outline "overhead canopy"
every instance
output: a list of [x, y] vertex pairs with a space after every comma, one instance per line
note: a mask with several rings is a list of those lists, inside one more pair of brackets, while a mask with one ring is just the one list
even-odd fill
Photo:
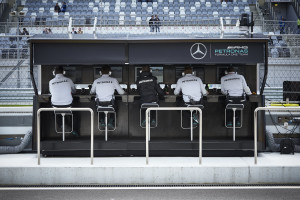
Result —
[[169, 64], [234, 64], [232, 63], [249, 64], [264, 63], [266, 54], [265, 49], [267, 42], [267, 38], [249, 38], [245, 39], [235, 38], [228, 38], [224, 39], [214, 38], [207, 39], [203, 38], [167, 39], [162, 38], [158, 39], [139, 39], [135, 38], [101, 39], [77, 39], [33, 38], [29, 40], [31, 41], [33, 50], [33, 64], [40, 65], [56, 65], [65, 64], [72, 65], [80, 64], [84, 65], [95, 64]]

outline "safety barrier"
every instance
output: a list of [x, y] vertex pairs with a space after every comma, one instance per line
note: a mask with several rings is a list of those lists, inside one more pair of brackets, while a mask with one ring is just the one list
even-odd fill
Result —
[[259, 107], [255, 109], [254, 114], [254, 146], [255, 150], [254, 155], [254, 164], [257, 164], [257, 115], [258, 111], [264, 110], [273, 111], [300, 111], [300, 107]]
[[92, 109], [90, 108], [40, 108], [37, 112], [37, 151], [38, 161], [38, 165], [40, 165], [40, 113], [43, 111], [80, 111], [89, 111], [91, 114], [91, 146], [90, 153], [91, 161], [91, 165], [93, 165], [94, 151], [94, 131], [93, 133], [94, 127], [94, 113]]
[[[199, 164], [203, 163], [202, 162], [202, 111], [200, 108], [196, 107], [150, 107], [152, 108], [147, 108], [146, 113], [146, 163], [148, 166], [149, 160], [149, 147], [150, 129], [150, 112], [151, 110], [162, 111], [172, 111], [176, 110], [183, 111], [183, 110], [190, 111], [199, 111]], [[191, 135], [193, 134], [193, 130], [191, 127]]]

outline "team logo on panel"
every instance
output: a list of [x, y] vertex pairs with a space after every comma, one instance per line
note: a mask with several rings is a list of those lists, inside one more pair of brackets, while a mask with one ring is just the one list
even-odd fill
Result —
[[201, 43], [196, 43], [192, 45], [190, 49], [191, 56], [195, 59], [199, 60], [203, 59], [206, 55], [207, 53], [207, 49], [205, 45]]

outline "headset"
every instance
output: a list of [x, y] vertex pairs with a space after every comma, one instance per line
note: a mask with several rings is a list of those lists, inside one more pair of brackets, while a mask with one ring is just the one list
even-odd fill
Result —
[[[182, 72], [182, 76], [185, 76], [185, 72]], [[192, 75], [195, 75], [195, 72], [193, 70]]]
[[[55, 76], [56, 75], [55, 70], [55, 68], [52, 72], [53, 76]], [[66, 71], [64, 69], [62, 74], [65, 75], [66, 73]]]
[[[152, 68], [150, 68], [150, 73], [152, 73]], [[144, 71], [140, 70], [140, 74], [141, 73]]]
[[[100, 76], [102, 76], [103, 75], [101, 69], [99, 72]], [[110, 70], [108, 74], [110, 77], [112, 73]]]

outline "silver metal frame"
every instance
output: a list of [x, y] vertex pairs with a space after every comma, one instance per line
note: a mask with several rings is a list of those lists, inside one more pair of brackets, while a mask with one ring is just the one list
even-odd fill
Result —
[[[99, 106], [97, 107], [98, 119], [98, 127], [99, 131], [105, 131], [105, 141], [107, 141], [108, 137], [108, 131], [115, 131], [116, 129], [116, 113], [113, 107], [107, 106], [109, 107], [105, 107]], [[108, 130], [107, 123], [108, 125], [107, 118], [107, 114], [109, 113], [113, 113], [114, 115], [115, 120], [114, 121], [114, 129]], [[100, 128], [99, 120], [100, 118], [99, 119], [99, 114], [100, 112], [104, 112], [105, 114], [105, 128], [104, 130]], [[111, 111], [98, 111], [99, 107], [101, 109], [111, 109]]]
[[[62, 134], [62, 141], [65, 141], [65, 133], [72, 133], [73, 131], [73, 114], [71, 110], [70, 113], [56, 113], [54, 110], [55, 118], [55, 131], [60, 134], [61, 132]], [[71, 128], [72, 127], [71, 131], [66, 132], [65, 129], [65, 115], [71, 115], [72, 120], [72, 124]], [[62, 132], [57, 131], [57, 125], [56, 121], [57, 123], [56, 115], [60, 115], [58, 114], [62, 115]]]
[[[233, 141], [235, 141], [235, 129], [238, 128], [242, 128], [243, 117], [243, 113], [244, 105], [242, 104], [232, 104], [230, 103], [226, 105], [225, 112], [225, 127], [228, 128], [233, 128]], [[233, 127], [228, 127], [226, 123], [227, 119], [227, 114], [226, 110], [231, 110], [233, 111]], [[236, 123], [235, 118], [235, 114], [236, 110], [240, 110], [241, 112], [241, 126], [237, 127], [235, 125]], [[230, 108], [228, 109], [227, 106], [229, 105], [241, 105], [243, 106], [242, 110], [241, 108]]]
[[90, 153], [91, 161], [91, 165], [93, 165], [94, 151], [94, 113], [92, 109], [90, 108], [39, 108], [37, 112], [37, 151], [38, 161], [38, 165], [40, 165], [40, 149], [41, 145], [40, 144], [40, 113], [44, 111], [66, 111], [70, 110], [75, 111], [89, 111], [91, 114], [91, 146]]
[[254, 112], [254, 149], [255, 147], [254, 152], [255, 150], [254, 155], [254, 164], [257, 164], [257, 115], [258, 111], [264, 110], [279, 111], [300, 111], [300, 107], [257, 107]]
[[[141, 118], [142, 120], [141, 115], [141, 110], [143, 109], [147, 110], [146, 109], [150, 107], [143, 107], [145, 106], [158, 107], [160, 106], [156, 103], [143, 103], [140, 108], [140, 127], [142, 128], [147, 128], [142, 126]], [[156, 128], [158, 125], [158, 119], [157, 110], [156, 112], [156, 122], [155, 126], [151, 126], [150, 124], [150, 128]], [[150, 141], [150, 136], [149, 139]]]
[[[193, 110], [190, 110], [191, 117], [190, 120], [190, 127], [183, 127], [182, 118], [183, 120], [182, 113], [182, 109], [181, 111], [181, 128], [184, 129], [191, 129], [190, 133], [191, 139], [192, 142], [193, 140], [193, 129], [197, 128], [198, 126], [193, 127], [193, 121], [192, 116]], [[198, 105], [189, 105], [186, 107], [197, 107], [201, 109], [201, 111], [204, 107], [204, 106], [200, 104]]]
[[146, 110], [146, 163], [148, 166], [149, 160], [149, 147], [150, 129], [150, 111], [152, 110], [161, 111], [165, 110], [164, 111], [188, 110], [192, 111], [191, 110], [199, 111], [199, 164], [202, 164], [202, 111], [200, 108], [196, 107], [151, 107]]

